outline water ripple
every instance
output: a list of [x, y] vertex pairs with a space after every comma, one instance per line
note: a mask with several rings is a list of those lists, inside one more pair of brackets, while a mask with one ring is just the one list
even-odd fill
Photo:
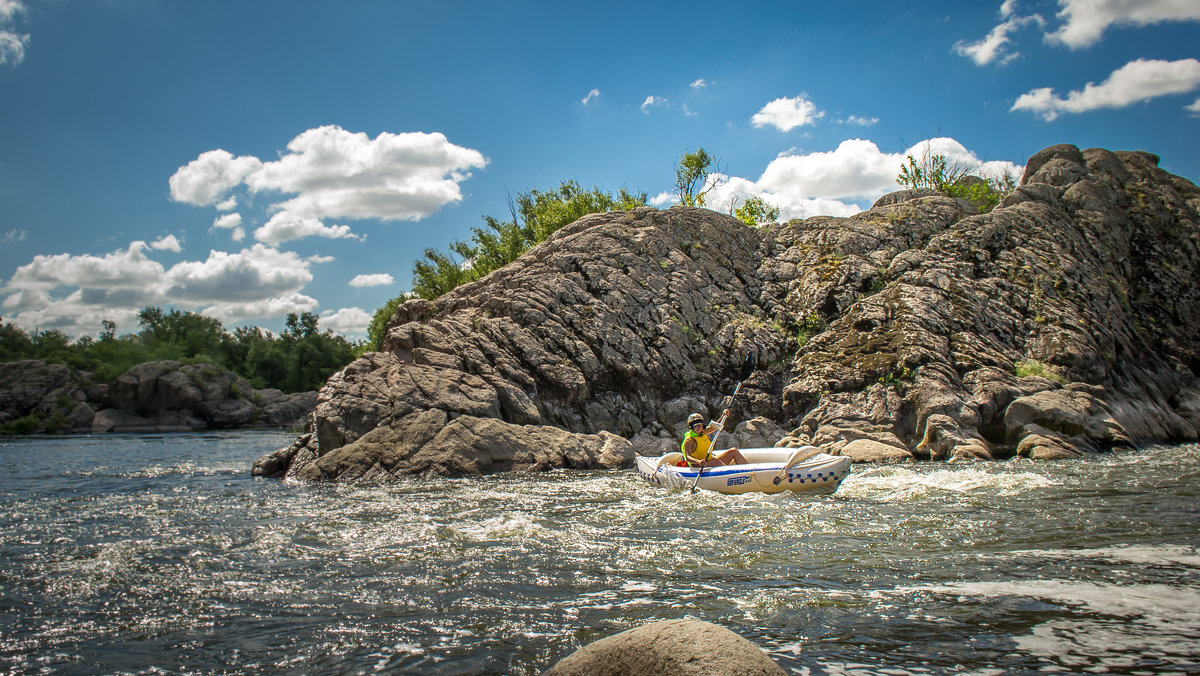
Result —
[[717, 622], [756, 642], [793, 673], [898, 674], [1197, 671], [1197, 592], [1200, 447], [1192, 445], [1096, 456], [1069, 463], [1024, 462], [858, 467], [837, 493], [825, 496], [692, 494], [651, 489], [631, 471], [519, 473], [450, 479], [414, 476], [390, 486], [292, 485], [249, 478], [252, 459], [291, 440], [283, 434], [239, 434], [11, 440], [0, 443], [0, 496], [0, 671], [98, 673], [352, 672], [533, 674], [584, 643], [657, 619], [692, 617]]

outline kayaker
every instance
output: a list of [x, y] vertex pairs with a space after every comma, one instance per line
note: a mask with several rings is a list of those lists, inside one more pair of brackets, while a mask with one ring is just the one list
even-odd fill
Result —
[[724, 421], [728, 418], [729, 410], [725, 408], [719, 421], [710, 421], [706, 426], [703, 416], [698, 413], [691, 414], [687, 421], [688, 429], [680, 446], [685, 458], [680, 463], [689, 466], [710, 467], [746, 463], [746, 459], [736, 447], [714, 454], [711, 450], [712, 441], [709, 435], [723, 428]]

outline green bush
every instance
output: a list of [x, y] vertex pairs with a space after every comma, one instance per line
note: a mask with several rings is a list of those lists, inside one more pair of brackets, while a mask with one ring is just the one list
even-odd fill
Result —
[[367, 330], [367, 345], [370, 350], [381, 351], [387, 324], [398, 308], [404, 301], [416, 296], [410, 294], [403, 294], [390, 300], [375, 312]]
[[[491, 216], [484, 216], [484, 227], [473, 227], [471, 240], [451, 242], [448, 253], [427, 248], [423, 258], [414, 264], [412, 289], [415, 296], [433, 300], [461, 285], [478, 279], [508, 264], [564, 226], [587, 214], [630, 209], [647, 204], [646, 193], [631, 193], [622, 188], [616, 196], [595, 187], [585, 191], [576, 181], [565, 181], [556, 190], [542, 191], [534, 189], [518, 195], [515, 201], [510, 201], [510, 220], [501, 220]], [[376, 312], [371, 324], [379, 327], [372, 339], [376, 350], [381, 345], [383, 328], [403, 297], [398, 297]]]
[[814, 336], [824, 330], [825, 326], [825, 322], [819, 314], [814, 311], [809, 313], [801, 322], [796, 336], [799, 347], [803, 347]]
[[777, 206], [769, 205], [761, 196], [755, 195], [747, 198], [741, 206], [734, 210], [733, 215], [749, 226], [756, 227], [776, 222], [780, 214], [780, 210]]
[[1029, 359], [1016, 362], [1014, 366], [1015, 375], [1019, 378], [1034, 376], [1046, 378], [1057, 382], [1061, 384], [1067, 384], [1067, 379], [1052, 367], [1044, 364], [1034, 359]]
[[32, 434], [40, 428], [43, 418], [40, 414], [32, 414], [27, 416], [11, 421], [0, 426], [0, 435], [15, 435]]
[[1016, 188], [1018, 179], [1009, 172], [1000, 177], [981, 178], [968, 174], [966, 169], [956, 164], [950, 164], [945, 155], [930, 155], [927, 150], [919, 161], [909, 154], [896, 180], [899, 185], [908, 188], [923, 188], [932, 189], [972, 203], [980, 213], [990, 212], [1006, 196]]

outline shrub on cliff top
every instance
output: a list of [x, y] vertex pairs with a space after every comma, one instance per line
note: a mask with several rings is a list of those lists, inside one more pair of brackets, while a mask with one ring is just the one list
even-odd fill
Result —
[[732, 211], [733, 215], [750, 227], [756, 227], [776, 222], [780, 215], [780, 208], [768, 203], [760, 196], [754, 195], [746, 198], [743, 204]]
[[503, 220], [484, 215], [484, 227], [472, 227], [472, 238], [468, 241], [453, 241], [446, 253], [427, 248], [422, 260], [415, 262], [413, 272], [413, 293], [423, 298], [434, 299], [462, 284], [476, 280], [513, 261], [530, 248], [546, 239], [557, 230], [587, 214], [630, 209], [647, 204], [646, 193], [632, 193], [622, 188], [615, 196], [596, 187], [585, 190], [574, 180], [562, 182], [557, 189], [545, 191], [532, 189], [509, 201], [510, 219]]
[[928, 153], [928, 146], [920, 161], [909, 154], [895, 182], [906, 188], [927, 188], [942, 192], [952, 197], [963, 199], [975, 205], [981, 214], [990, 212], [1003, 198], [1014, 190], [1017, 184], [1017, 178], [1009, 173], [999, 177], [982, 178], [970, 175], [965, 167], [956, 163], [950, 163], [945, 155]]

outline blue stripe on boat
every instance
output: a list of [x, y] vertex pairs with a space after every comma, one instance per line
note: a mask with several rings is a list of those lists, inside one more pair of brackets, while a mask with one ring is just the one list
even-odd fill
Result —
[[[746, 467], [740, 468], [706, 469], [703, 473], [703, 477], [714, 476], [725, 476], [739, 474], [751, 474], [757, 471], [771, 470], [776, 471], [783, 468], [781, 464], [775, 467], [761, 465], [751, 469]], [[679, 468], [675, 468], [677, 474], [682, 477], [694, 478], [698, 473], [694, 471], [689, 471]]]

